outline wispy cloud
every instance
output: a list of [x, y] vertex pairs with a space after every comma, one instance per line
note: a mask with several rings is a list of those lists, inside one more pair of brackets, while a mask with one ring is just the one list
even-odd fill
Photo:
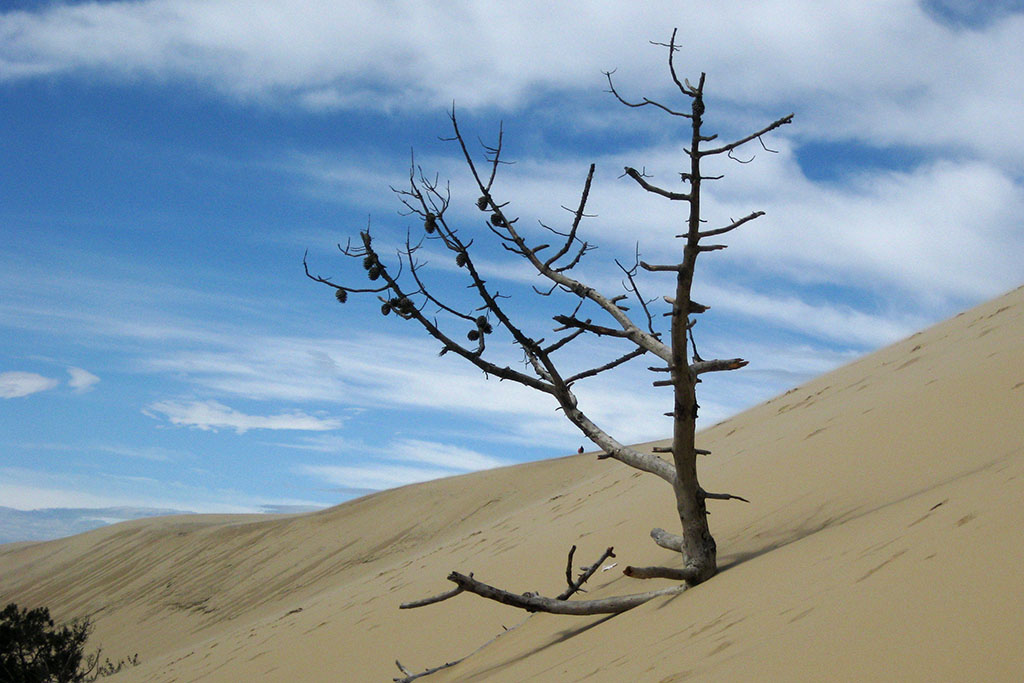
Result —
[[299, 411], [269, 415], [249, 415], [238, 411], [216, 401], [181, 401], [168, 400], [151, 403], [144, 412], [153, 417], [160, 415], [173, 424], [194, 427], [202, 430], [233, 429], [240, 434], [252, 429], [277, 430], [321, 431], [337, 429], [343, 424], [340, 419], [316, 417]]
[[185, 458], [188, 454], [166, 448], [151, 446], [133, 446], [107, 444], [94, 446], [92, 450], [121, 457], [158, 462], [168, 462]]
[[90, 390], [94, 385], [100, 381], [99, 377], [83, 369], [76, 367], [69, 367], [68, 372], [71, 378], [68, 383], [70, 387], [74, 389], [77, 393], [83, 393]]
[[96, 473], [43, 472], [23, 467], [1, 467], [0, 472], [0, 506], [24, 510], [63, 508], [109, 508], [113, 507], [158, 508], [169, 510], [186, 510], [204, 513], [257, 513], [272, 505], [316, 507], [316, 502], [275, 496], [261, 497], [224, 489], [212, 490], [169, 480], [130, 476], [117, 473]]
[[296, 468], [296, 473], [312, 477], [346, 490], [381, 490], [453, 475], [459, 473], [439, 468], [419, 467], [375, 462], [370, 464], [353, 466], [333, 465], [306, 465]]
[[145, 460], [155, 462], [165, 462], [175, 460], [184, 460], [191, 456], [188, 453], [158, 446], [143, 446], [93, 442], [89, 443], [26, 442], [14, 444], [21, 449], [35, 451], [46, 451], [68, 453], [103, 453], [120, 457]]
[[874, 348], [891, 343], [911, 334], [926, 323], [923, 317], [903, 314], [871, 314], [843, 304], [813, 304], [795, 296], [774, 296], [736, 287], [708, 285], [700, 288], [708, 295], [707, 300], [713, 301], [715, 309], [742, 315], [772, 326], [825, 340], [859, 348]]
[[432, 465], [449, 470], [458, 471], [466, 471], [492, 468], [510, 464], [510, 461], [482, 454], [475, 451], [454, 445], [419, 439], [400, 439], [390, 444], [385, 451], [394, 460]]
[[[347, 442], [332, 443], [338, 447], [337, 457], [361, 462], [357, 465], [311, 464], [297, 466], [294, 471], [298, 474], [313, 477], [346, 490], [378, 490], [473, 471], [509, 465], [515, 461], [487, 455], [453, 444], [421, 439], [405, 438], [371, 446], [362, 446]], [[314, 436], [314, 441], [324, 441]], [[322, 450], [314, 445], [313, 450]]]
[[19, 371], [0, 372], [0, 397], [9, 399], [25, 397], [36, 393], [52, 389], [59, 385], [59, 380], [46, 377], [35, 373]]

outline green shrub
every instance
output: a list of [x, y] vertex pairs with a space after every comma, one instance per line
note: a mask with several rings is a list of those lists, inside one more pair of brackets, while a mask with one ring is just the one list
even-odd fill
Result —
[[80, 683], [93, 681], [102, 676], [110, 675], [138, 662], [138, 655], [112, 663], [108, 658], [100, 663], [101, 650], [87, 656], [83, 650], [93, 627], [89, 618], [74, 620], [58, 627], [51, 618], [47, 608], [21, 609], [11, 602], [0, 613], [0, 683]]

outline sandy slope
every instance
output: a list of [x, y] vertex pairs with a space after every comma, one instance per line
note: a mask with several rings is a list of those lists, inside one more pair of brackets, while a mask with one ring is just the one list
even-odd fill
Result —
[[[423, 680], [553, 681], [802, 680], [1024, 680], [1024, 340], [1024, 292], [1022, 288], [790, 392], [704, 432], [700, 444], [715, 451], [703, 464], [703, 485], [749, 497], [753, 503], [718, 502], [711, 520], [725, 572], [697, 589], [612, 618], [532, 616], [467, 595], [419, 610], [398, 611], [397, 603], [447, 590], [446, 573], [455, 568], [512, 590], [556, 594], [563, 588], [565, 552], [576, 543], [578, 564], [589, 562], [613, 544], [620, 564], [680, 564], [646, 537], [651, 526], [672, 527], [672, 495], [662, 480], [589, 455], [523, 465], [388, 491], [315, 514], [274, 518], [199, 516], [133, 521], [63, 540], [0, 549], [0, 600], [52, 606], [57, 616], [94, 614], [97, 640], [113, 656], [139, 651], [143, 664], [115, 680], [136, 681], [384, 681], [396, 674], [395, 657], [413, 671], [461, 657], [501, 632], [502, 636], [463, 663]], [[589, 598], [642, 590], [669, 582], [629, 580], [613, 569], [592, 579]]]

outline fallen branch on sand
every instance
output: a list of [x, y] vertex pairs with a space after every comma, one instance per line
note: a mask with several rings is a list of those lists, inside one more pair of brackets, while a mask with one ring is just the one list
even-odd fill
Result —
[[[546, 597], [534, 592], [516, 594], [475, 579], [472, 573], [466, 575], [453, 571], [447, 576], [448, 580], [456, 584], [456, 588], [434, 596], [400, 604], [401, 609], [417, 608], [447, 600], [463, 592], [467, 592], [528, 611], [570, 615], [588, 615], [621, 613], [655, 598], [681, 593], [687, 588], [686, 584], [646, 592], [593, 600], [568, 600], [573, 594], [582, 590], [582, 586], [601, 566], [604, 561], [615, 556], [612, 547], [607, 548], [597, 561], [583, 568], [580, 575], [572, 580], [572, 561], [576, 548], [574, 544], [568, 554], [566, 572], [567, 589], [555, 598]], [[686, 581], [692, 578], [692, 571], [662, 567], [627, 567], [622, 571], [625, 575], [640, 579], [653, 578], [669, 578]]]
[[626, 611], [655, 598], [679, 594], [689, 587], [685, 584], [647, 592], [593, 600], [575, 601], [544, 597], [535, 593], [515, 594], [479, 581], [471, 577], [453, 571], [447, 578], [463, 589], [474, 594], [531, 612], [546, 612], [555, 614], [576, 615], [612, 614]]
[[[565, 574], [568, 587], [556, 598], [547, 598], [534, 593], [514, 594], [476, 580], [471, 572], [468, 576], [453, 571], [447, 578], [457, 584], [452, 590], [422, 599], [400, 603], [400, 609], [411, 609], [438, 603], [468, 591], [486, 598], [524, 609], [529, 612], [548, 612], [558, 614], [584, 615], [593, 614], [615, 614], [632, 608], [657, 597], [679, 594], [688, 587], [684, 584], [649, 592], [596, 600], [572, 601], [567, 599], [577, 592], [581, 592], [583, 584], [593, 576], [607, 559], [615, 557], [613, 547], [608, 547], [594, 563], [580, 568], [580, 574], [576, 579], [572, 578], [573, 559], [576, 549], [574, 544], [568, 552]], [[507, 629], [462, 658], [429, 668], [419, 673], [411, 673], [396, 658], [395, 663], [404, 677], [392, 679], [397, 683], [407, 683], [456, 665], [490, 644], [502, 635], [518, 627], [519, 625]], [[633, 568], [628, 567], [623, 571], [628, 575]], [[646, 571], [653, 568], [642, 568]]]

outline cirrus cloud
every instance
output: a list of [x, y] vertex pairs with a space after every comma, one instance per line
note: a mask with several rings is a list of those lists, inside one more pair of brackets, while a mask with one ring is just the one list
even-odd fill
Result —
[[338, 419], [317, 417], [298, 411], [261, 416], [245, 414], [216, 401], [182, 401], [166, 400], [153, 403], [143, 412], [152, 417], [159, 419], [159, 414], [172, 424], [193, 427], [206, 431], [214, 431], [221, 428], [234, 429], [239, 435], [251, 429], [317, 431], [327, 431], [337, 429], [343, 424]]

